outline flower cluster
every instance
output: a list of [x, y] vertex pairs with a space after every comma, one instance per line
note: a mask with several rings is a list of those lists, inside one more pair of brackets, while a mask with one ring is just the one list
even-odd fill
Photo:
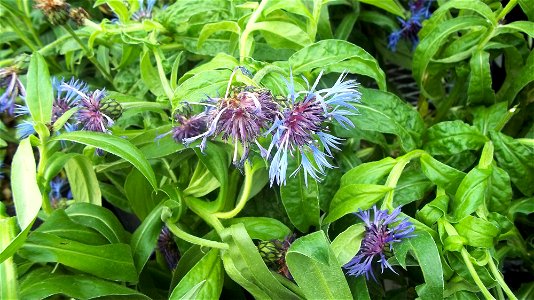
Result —
[[388, 47], [395, 52], [397, 45], [401, 38], [408, 39], [412, 44], [414, 48], [419, 42], [418, 33], [422, 27], [422, 22], [430, 17], [430, 7], [433, 1], [434, 0], [411, 0], [409, 4], [409, 8], [410, 14], [409, 18], [406, 20], [399, 18], [398, 19], [401, 25], [400, 29], [391, 33], [389, 37], [388, 43]]
[[377, 257], [383, 273], [384, 268], [388, 268], [395, 272], [387, 260], [393, 243], [400, 242], [402, 239], [412, 237], [412, 233], [415, 229], [412, 223], [405, 219], [399, 217], [401, 210], [400, 206], [390, 213], [386, 210], [377, 210], [375, 205], [371, 216], [371, 210], [361, 211], [355, 213], [365, 224], [365, 236], [361, 243], [361, 248], [353, 259], [344, 265], [348, 275], [359, 276], [365, 274], [366, 278], [369, 279], [369, 275], [376, 280], [375, 276], [372, 269], [372, 263]]
[[[272, 94], [268, 89], [248, 86], [231, 88], [232, 79], [239, 67], [232, 73], [224, 98], [209, 98], [206, 111], [194, 116], [184, 116], [179, 114], [176, 120], [179, 125], [172, 130], [173, 138], [187, 145], [194, 141], [201, 139], [200, 148], [204, 150], [208, 139], [220, 136], [223, 140], [232, 142], [234, 146], [233, 163], [239, 167], [247, 160], [251, 147], [256, 146], [264, 158], [270, 162], [269, 173], [271, 185], [276, 181], [279, 185], [286, 183], [289, 156], [297, 156], [301, 164], [290, 176], [297, 174], [301, 168], [304, 172], [306, 184], [308, 174], [317, 181], [327, 168], [333, 168], [326, 158], [332, 157], [332, 149], [337, 149], [342, 140], [330, 134], [327, 123], [336, 122], [346, 128], [353, 125], [347, 116], [355, 114], [356, 110], [354, 103], [358, 102], [361, 96], [354, 80], [345, 80], [346, 74], [342, 74], [331, 88], [316, 90], [322, 74], [320, 74], [312, 87], [302, 91], [296, 91], [292, 73], [287, 84], [289, 92], [286, 99], [281, 100]], [[263, 147], [259, 141], [260, 137], [270, 137], [271, 141], [268, 147]], [[205, 131], [196, 134], [205, 120]]]
[[16, 106], [15, 101], [18, 96], [23, 98], [27, 95], [24, 87], [18, 76], [19, 71], [20, 71], [18, 67], [12, 66], [14, 67], [0, 68], [0, 88], [5, 89], [0, 98], [0, 113], [4, 112], [12, 116], [14, 115]]

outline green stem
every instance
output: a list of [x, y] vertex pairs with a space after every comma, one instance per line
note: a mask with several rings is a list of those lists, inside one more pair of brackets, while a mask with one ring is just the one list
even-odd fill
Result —
[[500, 286], [504, 291], [509, 298], [509, 299], [513, 300], [517, 300], [517, 298], [510, 289], [504, 280], [504, 279], [501, 274], [494, 262], [488, 250], [486, 250], [487, 255], [490, 255], [490, 258], [488, 262], [489, 264], [490, 269]]
[[393, 204], [394, 188], [395, 188], [402, 173], [406, 165], [413, 159], [421, 156], [426, 151], [420, 150], [415, 150], [408, 153], [403, 156], [398, 158], [398, 162], [393, 168], [388, 177], [386, 181], [385, 186], [393, 188], [387, 193], [384, 199], [381, 209], [385, 209], [392, 210], [394, 209]]
[[46, 192], [46, 186], [47, 182], [44, 178], [44, 174], [48, 156], [47, 152], [46, 142], [41, 138], [41, 143], [38, 147], [40, 157], [37, 172], [37, 178], [38, 182], [41, 187], [42, 197], [42, 206], [45, 213], [49, 215], [54, 211], [49, 200], [48, 194]]
[[62, 36], [58, 38], [49, 44], [39, 49], [38, 52], [44, 56], [45, 56], [46, 52], [48, 51], [52, 48], [63, 42], [65, 40], [71, 38], [71, 36], [67, 35], [62, 35]]
[[205, 247], [216, 248], [225, 250], [229, 248], [228, 244], [214, 241], [208, 240], [194, 236], [185, 232], [175, 225], [176, 224], [166, 222], [166, 225], [173, 234], [179, 238], [188, 242], [199, 245], [203, 247]]
[[16, 31], [15, 32], [19, 37], [32, 51], [33, 52], [37, 51], [37, 47], [29, 40], [23, 32], [21, 32], [17, 25], [10, 19], [12, 18], [6, 17], [7, 23], [8, 23], [12, 30]]
[[497, 17], [498, 22], [499, 21], [505, 17], [517, 4], [518, 2], [518, 0], [510, 0], [508, 3], [499, 14]]
[[238, 200], [237, 204], [233, 210], [226, 212], [219, 212], [215, 214], [214, 213], [215, 217], [223, 219], [227, 219], [235, 217], [243, 209], [249, 198], [252, 189], [253, 181], [253, 175], [252, 168], [249, 162], [247, 161], [244, 166], [245, 170], [245, 179], [242, 191]]
[[463, 247], [461, 251], [461, 254], [464, 261], [468, 269], [471, 276], [482, 293], [485, 297], [487, 299], [491, 299], [495, 300], [495, 299], [488, 290], [483, 283], [477, 273], [470, 259], [470, 256], [467, 250]]
[[156, 48], [152, 51], [155, 57], [159, 76], [164, 90], [169, 100], [173, 100], [174, 92], [170, 86], [169, 81], [167, 80], [165, 72], [162, 63], [161, 54], [161, 50]]
[[71, 27], [67, 24], [63, 25], [63, 26], [70, 35], [75, 39], [77, 43], [81, 46], [85, 53], [87, 58], [93, 63], [105, 78], [108, 81], [112, 84], [113, 84], [113, 78], [94, 56], [94, 52], [84, 43], [81, 40]]
[[260, 16], [268, 1], [269, 0], [262, 0], [259, 5], [257, 9], [253, 12], [240, 38], [239, 44], [240, 50], [240, 62], [243, 62], [245, 58], [249, 56], [250, 55], [248, 47], [247, 42], [249, 35], [253, 30], [253, 26], [257, 20]]

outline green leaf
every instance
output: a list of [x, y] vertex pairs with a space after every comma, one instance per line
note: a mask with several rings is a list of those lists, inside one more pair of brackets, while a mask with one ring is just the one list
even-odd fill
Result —
[[270, 298], [273, 299], [298, 299], [299, 297], [281, 284], [271, 273], [263, 261], [256, 247], [253, 243], [242, 224], [236, 224], [224, 229], [221, 233], [221, 239], [229, 245], [229, 249], [221, 251], [221, 255], [226, 273], [236, 282], [252, 294], [255, 298], [262, 299]]
[[490, 136], [495, 146], [495, 156], [499, 164], [510, 176], [511, 180], [524, 195], [531, 196], [534, 194], [534, 185], [531, 184], [534, 180], [534, 150], [508, 136], [498, 132], [490, 132]]
[[221, 21], [204, 25], [199, 35], [198, 40], [198, 48], [214, 33], [220, 31], [226, 31], [234, 33], [240, 35], [241, 33], [241, 29], [238, 23], [233, 21], [228, 21], [224, 20], [226, 21]]
[[[503, 88], [501, 88], [497, 94], [497, 101], [501, 102], [502, 101], [512, 103], [520, 91], [526, 86], [534, 80], [534, 52], [531, 51], [525, 63], [521, 64], [521, 68], [518, 70], [514, 70], [514, 76], [507, 76], [503, 84]], [[506, 85], [508, 88], [504, 88]]]
[[105, 151], [116, 155], [124, 159], [129, 162], [143, 174], [148, 180], [154, 189], [158, 188], [154, 172], [149, 163], [140, 151], [140, 150], [124, 139], [112, 135], [101, 133], [85, 131], [76, 131], [74, 132], [63, 133], [54, 139], [72, 141], [99, 148]]
[[28, 108], [34, 121], [42, 123], [49, 123], [52, 115], [53, 93], [52, 86], [47, 64], [43, 56], [37, 52], [33, 52], [28, 70], [27, 85], [26, 84], [27, 93], [25, 101]]
[[352, 299], [352, 297], [348, 284], [337, 260], [323, 232], [319, 231], [300, 238], [293, 242], [286, 255], [286, 262], [293, 277], [308, 299]]
[[97, 6], [105, 4], [109, 6], [114, 12], [117, 16], [122, 24], [127, 24], [130, 20], [130, 16], [128, 10], [128, 9], [125, 4], [122, 0], [98, 0], [94, 3], [93, 7], [97, 7]]
[[43, 233], [52, 234], [57, 236], [63, 238], [90, 245], [99, 245], [108, 244], [109, 242], [105, 237], [92, 228], [81, 225], [71, 220], [65, 212], [64, 210], [57, 209], [46, 219], [47, 220], [34, 231]]
[[[534, 38], [534, 31], [533, 22], [531, 21], [516, 21], [501, 26], [499, 27], [497, 33], [496, 31], [496, 35], [502, 33], [509, 33], [522, 32], [526, 34], [532, 38]], [[534, 9], [534, 4], [533, 7]]]
[[163, 223], [161, 219], [161, 214], [163, 207], [160, 205], [152, 210], [144, 219], [140, 226], [136, 229], [131, 238], [130, 244], [133, 256], [134, 263], [136, 267], [138, 274], [140, 274], [154, 250], [159, 235], [162, 229]]
[[406, 257], [408, 252], [413, 253], [418, 262], [424, 277], [424, 283], [416, 287], [417, 293], [421, 299], [443, 299], [444, 289], [444, 278], [440, 254], [436, 245], [431, 235], [425, 231], [418, 230], [414, 232], [414, 237], [404, 239], [399, 243], [393, 243], [395, 256], [400, 264], [405, 268], [406, 266]]
[[420, 158], [421, 165], [421, 169], [427, 178], [439, 187], [443, 189], [450, 194], [454, 194], [466, 174], [465, 173], [440, 162], [429, 155], [425, 153]]
[[50, 234], [38, 232], [33, 232], [27, 239], [25, 244], [17, 253], [27, 259], [36, 262], [56, 262], [75, 269], [106, 279], [133, 282], [137, 281], [137, 274], [129, 245], [123, 244], [114, 244], [95, 246], [89, 245], [66, 239]]
[[414, 201], [422, 199], [425, 195], [432, 187], [433, 185], [421, 171], [422, 170], [418, 168], [404, 171], [401, 176], [395, 188], [393, 203], [394, 207], [403, 206]]
[[[10, 257], [0, 263], [0, 299], [18, 299], [17, 290], [17, 284], [18, 286], [16, 265], [14, 262], [13, 257]], [[0, 211], [0, 248], [4, 249], [12, 243], [12, 239], [16, 237], [16, 218], [4, 215], [4, 212]], [[0, 204], [0, 210], [4, 210], [3, 204]]]
[[485, 136], [479, 132], [476, 128], [465, 123], [460, 120], [453, 121], [447, 121], [441, 122], [429, 128], [426, 134], [426, 142], [423, 148], [432, 155], [453, 155], [468, 150], [477, 150], [488, 140]]
[[397, 162], [396, 160], [390, 157], [386, 157], [378, 161], [374, 161], [366, 163], [361, 164], [345, 173], [341, 178], [341, 186], [352, 184], [377, 184], [387, 175], [388, 175]]
[[504, 120], [508, 113], [508, 106], [506, 102], [500, 102], [488, 107], [480, 106], [473, 109], [473, 113], [474, 117], [473, 124], [482, 134], [486, 135], [492, 130], [498, 130], [505, 124], [500, 124]]
[[151, 59], [151, 51], [147, 51], [142, 54], [140, 63], [141, 77], [143, 81], [153, 94], [157, 96], [161, 96], [165, 94], [164, 89], [162, 84], [157, 70], [152, 64]]
[[439, 195], [439, 193], [434, 200], [424, 206], [421, 210], [416, 213], [416, 218], [428, 226], [431, 226], [437, 222], [439, 218], [443, 217], [447, 212], [448, 205], [449, 201], [449, 197], [443, 194]]
[[529, 282], [531, 283], [523, 283], [520, 288], [516, 295], [517, 295], [518, 299], [522, 300], [526, 300], [531, 299], [534, 297], [534, 282]]
[[327, 217], [324, 219], [323, 223], [330, 223], [338, 219], [347, 214], [356, 212], [360, 209], [364, 210], [368, 209], [385, 196], [386, 193], [392, 190], [392, 188], [381, 185], [367, 184], [350, 184], [339, 189], [332, 199]]
[[[527, 15], [529, 20], [532, 21], [534, 21], [534, 4], [532, 1], [528, 0], [519, 0], [518, 3], [519, 1], [520, 6], [525, 14]], [[534, 286], [534, 285], [530, 285], [533, 286]]]
[[468, 246], [490, 248], [494, 246], [495, 242], [495, 238], [499, 235], [500, 231], [498, 227], [492, 223], [488, 221], [478, 218], [471, 216], [467, 216], [454, 225], [455, 228], [462, 237], [466, 238]]
[[375, 58], [363, 49], [347, 41], [337, 40], [333, 40], [320, 41], [304, 48], [293, 54], [288, 61], [294, 73], [299, 74], [311, 71], [317, 69], [326, 69], [332, 72], [340, 72], [347, 71], [353, 73], [365, 75], [374, 78], [381, 90], [386, 90], [386, 84], [385, 75]]
[[[262, 22], [253, 23], [251, 27], [249, 27], [251, 31], [258, 30], [263, 32], [267, 42], [269, 44], [275, 48], [284, 48], [297, 49], [311, 44], [312, 42], [308, 34], [304, 31], [298, 26], [288, 22], [278, 21], [264, 21]], [[276, 38], [269, 38], [265, 36], [265, 32], [276, 36]]]
[[194, 149], [197, 156], [202, 163], [213, 175], [219, 181], [220, 185], [219, 197], [226, 197], [226, 193], [228, 188], [228, 170], [230, 162], [230, 158], [224, 146], [220, 145], [216, 143], [208, 143], [203, 153], [197, 148]]
[[62, 295], [78, 299], [89, 299], [105, 297], [126, 297], [129, 299], [150, 299], [150, 298], [134, 290], [119, 284], [82, 274], [70, 275], [55, 274], [50, 272], [43, 272], [36, 276], [28, 275], [22, 283], [20, 287], [20, 299], [44, 299], [56, 295]]
[[203, 283], [197, 292], [195, 298], [198, 299], [216, 299], [220, 297], [224, 280], [224, 275], [222, 262], [219, 256], [219, 249], [212, 249], [187, 273], [173, 290], [169, 298], [170, 299], [183, 299], [186, 294], [191, 290], [195, 288], [199, 283]]
[[405, 12], [404, 8], [399, 5], [398, 2], [394, 1], [372, 0], [359, 0], [359, 2], [364, 3], [375, 6], [384, 10], [400, 17], [403, 18], [405, 17], [404, 10]]
[[74, 153], [69, 153], [57, 152], [48, 158], [48, 159], [44, 174], [43, 176], [46, 181], [50, 181], [51, 180], [57, 175], [58, 175], [65, 165], [71, 158], [76, 156], [80, 154]]
[[427, 68], [431, 60], [441, 47], [447, 40], [449, 35], [456, 32], [479, 26], [485, 27], [489, 25], [484, 18], [471, 16], [462, 16], [452, 19], [443, 21], [426, 36], [419, 43], [413, 56], [413, 74], [423, 94], [431, 99], [435, 97], [425, 89], [425, 81], [429, 76]]
[[129, 238], [128, 233], [125, 231], [120, 222], [112, 212], [105, 208], [95, 205], [87, 203], [75, 203], [66, 209], [65, 211], [71, 220], [84, 226], [92, 228], [101, 234], [111, 243], [129, 243]]
[[511, 220], [514, 220], [517, 213], [520, 213], [528, 215], [534, 212], [534, 198], [525, 198], [527, 199], [518, 200], [514, 201], [511, 206], [510, 206], [508, 211], [508, 215]]
[[489, 197], [486, 198], [486, 204], [489, 210], [493, 212], [499, 212], [505, 214], [509, 210], [513, 196], [512, 188], [511, 186], [510, 177], [507, 172], [500, 168], [496, 166], [492, 166], [493, 171], [489, 180]]
[[[288, 178], [286, 184], [280, 187], [280, 193], [282, 202], [289, 218], [291, 222], [296, 228], [302, 232], [307, 232], [310, 226], [318, 226], [320, 215], [319, 200], [318, 185], [315, 180], [311, 180], [306, 184], [304, 172], [299, 172], [294, 176]], [[288, 169], [288, 173], [291, 173], [298, 168], [300, 161], [300, 155], [297, 158], [289, 160]]]
[[41, 207], [42, 201], [42, 197], [37, 183], [36, 170], [36, 165], [33, 152], [29, 138], [28, 138], [21, 141], [13, 158], [11, 174], [11, 187], [13, 196], [13, 200], [16, 211], [18, 224], [23, 231], [33, 223]]
[[484, 201], [488, 186], [489, 178], [491, 175], [491, 169], [484, 169], [477, 167], [475, 167], [466, 175], [460, 184], [451, 205], [455, 221], [456, 220], [460, 220], [474, 212]]
[[132, 169], [126, 178], [124, 186], [125, 193], [130, 205], [131, 209], [140, 220], [144, 220], [151, 211], [156, 207], [157, 203], [152, 196], [152, 189], [149, 184], [146, 180], [144, 176], [136, 169]]
[[365, 235], [365, 228], [364, 224], [360, 223], [361, 224], [355, 224], [350, 226], [336, 237], [331, 243], [331, 247], [334, 254], [340, 264], [344, 265], [350, 261], [357, 253], [360, 249], [361, 243]]
[[399, 137], [403, 150], [407, 152], [418, 148], [420, 144], [420, 136], [424, 129], [423, 121], [419, 114], [412, 106], [407, 104], [395, 95], [390, 93], [371, 89], [362, 89], [362, 103], [354, 105], [359, 111], [358, 115], [349, 117], [356, 127], [364, 130], [395, 134]]
[[246, 230], [252, 239], [257, 239], [269, 241], [275, 239], [282, 240], [291, 233], [291, 230], [284, 224], [276, 219], [264, 217], [244, 217], [240, 218], [233, 218], [228, 220], [227, 223], [231, 225], [240, 223], [243, 224]]
[[98, 205], [102, 205], [101, 194], [98, 181], [91, 162], [88, 158], [82, 155], [78, 155], [71, 158], [65, 165], [65, 169], [70, 187], [73, 195], [73, 199], [77, 202], [84, 202]]
[[180, 102], [187, 100], [188, 101], [198, 101], [206, 98], [206, 95], [214, 97], [217, 95], [224, 95], [224, 90], [227, 86], [230, 75], [232, 71], [228, 69], [223, 69], [221, 70], [212, 70], [199, 73], [188, 79], [182, 82], [175, 91], [172, 103], [173, 110], [177, 108]]
[[473, 52], [470, 62], [470, 69], [471, 69], [468, 89], [467, 93], [468, 97], [467, 102], [472, 105], [485, 104], [495, 104], [495, 93], [492, 88], [492, 80], [490, 72], [490, 56], [488, 52], [482, 51]]

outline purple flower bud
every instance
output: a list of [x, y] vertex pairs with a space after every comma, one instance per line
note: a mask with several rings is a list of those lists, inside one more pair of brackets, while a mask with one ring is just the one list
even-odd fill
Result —
[[174, 270], [178, 263], [180, 256], [178, 248], [175, 242], [174, 243], [173, 235], [170, 231], [167, 226], [164, 225], [158, 238], [157, 244], [157, 248], [163, 255], [168, 266], [170, 270]]

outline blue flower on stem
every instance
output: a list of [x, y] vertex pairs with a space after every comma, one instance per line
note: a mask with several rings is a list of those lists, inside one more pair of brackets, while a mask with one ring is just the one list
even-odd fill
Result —
[[184, 143], [186, 139], [200, 135], [207, 130], [207, 114], [204, 112], [194, 115], [192, 113], [192, 109], [189, 103], [184, 102], [182, 108], [176, 110], [174, 120], [175, 118], [175, 124], [170, 131], [157, 137], [159, 139], [167, 135], [171, 134], [173, 139], [178, 143]]
[[[294, 176], [303, 168], [306, 185], [308, 175], [319, 181], [320, 175], [324, 175], [325, 168], [334, 168], [326, 158], [332, 156], [331, 148], [337, 149], [342, 140], [328, 133], [328, 129], [326, 125], [327, 121], [337, 121], [343, 128], [355, 127], [347, 116], [354, 115], [357, 110], [353, 105], [360, 101], [361, 95], [357, 90], [358, 84], [353, 80], [344, 81], [347, 73], [343, 73], [332, 87], [315, 91], [321, 77], [321, 73], [310, 90], [295, 92], [292, 73], [287, 84], [289, 92], [288, 96], [289, 104], [283, 111], [278, 114], [274, 123], [267, 133], [272, 133], [272, 141], [265, 156], [270, 158], [270, 153], [274, 151], [269, 170], [269, 174], [271, 185], [276, 181], [278, 185], [286, 183], [286, 174], [288, 166], [288, 155], [294, 155], [294, 150], [300, 156], [301, 162], [299, 166], [290, 176]], [[326, 153], [321, 150], [323, 148]]]
[[386, 254], [392, 250], [392, 244], [400, 241], [405, 238], [413, 237], [412, 233], [415, 229], [414, 225], [405, 218], [398, 217], [401, 211], [401, 207], [397, 208], [390, 213], [386, 210], [378, 210], [374, 205], [371, 219], [371, 210], [361, 211], [355, 213], [365, 224], [365, 236], [361, 243], [361, 247], [359, 251], [353, 259], [343, 266], [347, 271], [347, 275], [359, 276], [365, 274], [367, 280], [370, 274], [375, 281], [377, 281], [372, 269], [372, 262], [378, 258], [382, 273], [386, 267], [396, 273], [388, 262]]
[[7, 113], [9, 115], [13, 116], [15, 112], [15, 101], [17, 96], [21, 96], [23, 98], [27, 95], [24, 87], [18, 76], [19, 69], [16, 67], [9, 67], [7, 68], [0, 68], [0, 89], [5, 89], [3, 93], [0, 96], [0, 113], [3, 112]]
[[[84, 94], [88, 92], [88, 88], [86, 83], [82, 81], [71, 78], [67, 84], [64, 79], [58, 80], [55, 76], [52, 80], [52, 86], [56, 93], [56, 98], [54, 99], [52, 113], [52, 122], [54, 122], [69, 110], [77, 106], [80, 102], [81, 96], [80, 94]], [[70, 88], [66, 88], [67, 85]], [[80, 93], [76, 92], [79, 91]]]
[[50, 191], [48, 195], [50, 203], [51, 203], [52, 207], [57, 208], [63, 207], [66, 203], [61, 201], [63, 198], [68, 199], [72, 199], [72, 194], [69, 188], [69, 184], [66, 180], [59, 176], [50, 181]]
[[152, 17], [152, 11], [154, 6], [156, 2], [156, 0], [147, 0], [147, 3], [145, 7], [144, 2], [144, 0], [139, 0], [139, 9], [130, 17], [134, 20], [137, 21], [141, 21], [145, 19], [151, 19]]
[[[274, 100], [273, 96], [269, 90], [252, 87], [242, 87], [231, 89], [232, 78], [238, 70], [244, 71], [239, 67], [234, 69], [229, 81], [225, 96], [221, 98], [210, 99], [212, 104], [206, 104], [212, 107], [206, 112], [207, 116], [207, 130], [203, 133], [193, 137], [184, 139], [184, 143], [188, 144], [202, 137], [201, 149], [204, 149], [208, 138], [222, 135], [222, 139], [232, 141], [234, 145], [233, 163], [238, 166], [242, 165], [248, 156], [251, 145], [255, 144], [262, 149], [256, 138], [261, 135], [262, 131], [267, 129], [272, 121], [273, 121], [278, 110], [278, 106]], [[241, 157], [238, 159], [239, 147], [241, 144], [242, 150]]]
[[406, 21], [399, 17], [398, 19], [401, 24], [401, 28], [398, 30], [391, 33], [388, 39], [388, 46], [392, 51], [396, 51], [397, 43], [403, 38], [409, 40], [415, 48], [419, 41], [418, 33], [422, 27], [422, 22], [430, 17], [430, 7], [433, 1], [434, 0], [414, 0], [409, 3], [410, 16]]

